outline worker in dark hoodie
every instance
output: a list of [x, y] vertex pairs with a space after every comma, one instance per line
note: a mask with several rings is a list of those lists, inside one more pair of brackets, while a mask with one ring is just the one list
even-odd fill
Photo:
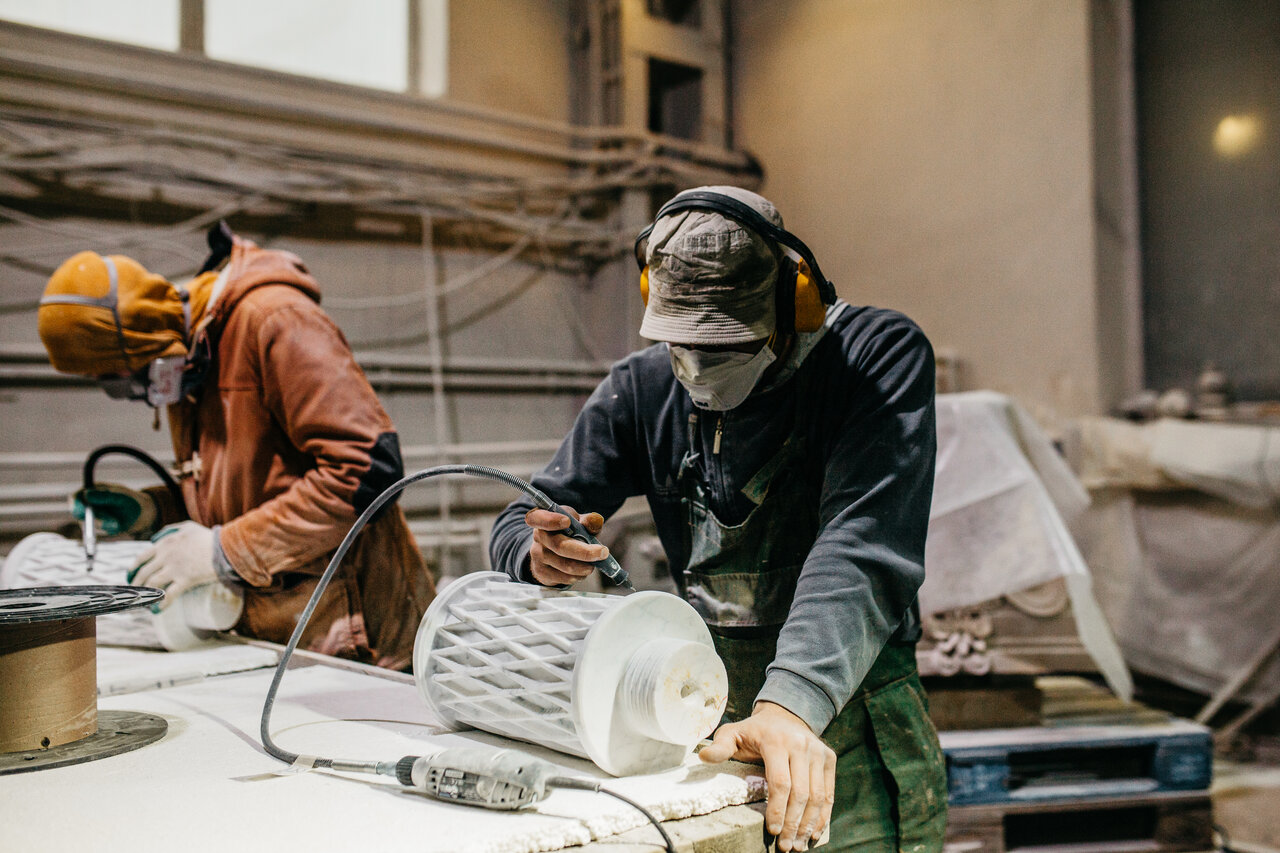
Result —
[[[157, 507], [153, 495], [111, 486], [76, 495], [76, 504], [92, 506], [110, 528], [148, 535], [166, 521], [183, 518], [159, 531], [130, 574], [132, 583], [166, 589], [165, 607], [200, 585], [222, 583], [243, 592], [245, 610], [235, 628], [241, 635], [285, 643], [330, 559], [359, 514], [404, 473], [396, 432], [340, 331], [320, 307], [320, 288], [297, 256], [284, 251], [263, 250], [220, 224], [209, 233], [211, 255], [193, 281], [177, 286], [127, 257], [81, 252], [63, 263], [49, 280], [39, 310], [39, 333], [56, 370], [95, 378], [111, 396], [147, 401], [154, 408], [166, 407], [185, 508]], [[392, 505], [362, 531], [321, 600], [300, 642], [303, 648], [399, 669], [409, 666], [418, 622], [436, 590], [399, 505]]]

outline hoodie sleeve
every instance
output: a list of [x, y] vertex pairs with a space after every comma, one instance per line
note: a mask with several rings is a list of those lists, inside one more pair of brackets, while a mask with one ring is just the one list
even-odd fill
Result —
[[[637, 465], [633, 393], [629, 371], [616, 364], [610, 374], [598, 385], [577, 417], [572, 429], [563, 441], [551, 462], [532, 478], [531, 483], [551, 498], [582, 513], [597, 512], [608, 518], [631, 496], [642, 493]], [[518, 581], [534, 583], [529, 571], [529, 556], [532, 543], [532, 530], [524, 521], [524, 515], [535, 506], [533, 500], [522, 494], [504, 509], [495, 520], [489, 543], [491, 563], [496, 571], [503, 571]]]
[[834, 430], [826, 455], [817, 538], [806, 558], [789, 615], [779, 638], [776, 657], [767, 670], [766, 684], [757, 698], [787, 707], [821, 733], [860, 685], [883, 648], [906, 615], [924, 578], [924, 553], [935, 465], [934, 361], [930, 343], [915, 324], [895, 312], [884, 312], [883, 318], [859, 335], [848, 347], [845, 377], [835, 383], [830, 401]]
[[[275, 574], [293, 570], [334, 551], [356, 518], [388, 485], [404, 476], [398, 441], [390, 421], [336, 325], [312, 302], [299, 302], [259, 313], [246, 343], [259, 374], [261, 401], [292, 447], [275, 451], [297, 455], [302, 473], [285, 490], [221, 526], [220, 544], [229, 563], [252, 585], [267, 586]], [[238, 447], [228, 439], [228, 452], [262, 453], [264, 465], [270, 461], [270, 448]]]

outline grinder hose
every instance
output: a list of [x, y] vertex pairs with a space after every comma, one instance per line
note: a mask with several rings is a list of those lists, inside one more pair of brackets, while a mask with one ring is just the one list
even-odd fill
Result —
[[[314, 612], [325, 589], [359, 533], [377, 511], [410, 484], [432, 477], [449, 474], [461, 474], [497, 480], [526, 493], [542, 508], [559, 511], [558, 505], [534, 486], [506, 472], [491, 467], [467, 464], [447, 464], [426, 469], [405, 477], [390, 486], [363, 511], [344, 538], [321, 576], [311, 597], [299, 618], [278, 664], [264, 703], [260, 729], [262, 743], [268, 753], [284, 762], [292, 764], [298, 760], [299, 754], [279, 748], [271, 738], [269, 728], [270, 717], [276, 694], [289, 660]], [[317, 757], [313, 766], [378, 773], [377, 762], [355, 761]]]
[[87, 456], [83, 468], [83, 486], [86, 491], [95, 487], [95, 469], [98, 462], [103, 456], [110, 454], [118, 454], [130, 456], [150, 468], [160, 479], [179, 508], [185, 507], [185, 503], [181, 488], [170, 472], [155, 458], [141, 449], [129, 445], [119, 444], [109, 444], [98, 447]]

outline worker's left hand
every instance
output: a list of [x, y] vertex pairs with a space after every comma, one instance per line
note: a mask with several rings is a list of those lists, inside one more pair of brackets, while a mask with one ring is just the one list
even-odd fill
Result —
[[210, 529], [191, 520], [165, 526], [152, 539], [153, 544], [140, 554], [127, 577], [131, 584], [163, 589], [166, 594], [159, 608], [164, 609], [179, 599], [187, 590], [209, 583], [219, 582], [214, 566], [214, 532]]
[[830, 821], [834, 800], [836, 755], [799, 717], [777, 704], [762, 701], [756, 703], [752, 716], [739, 722], [722, 725], [714, 734], [711, 744], [700, 750], [699, 756], [703, 762], [714, 763], [732, 758], [744, 762], [763, 761], [768, 789], [765, 819], [767, 831], [777, 838], [778, 851], [808, 850], [812, 840], [819, 839]]

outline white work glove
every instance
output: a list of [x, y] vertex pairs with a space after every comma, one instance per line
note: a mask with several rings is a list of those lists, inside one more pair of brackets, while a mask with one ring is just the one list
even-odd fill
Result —
[[187, 591], [206, 584], [219, 582], [214, 565], [214, 531], [193, 521], [184, 521], [163, 528], [152, 537], [153, 544], [140, 554], [127, 577], [131, 584], [163, 589], [167, 593], [158, 608], [164, 609], [174, 603]]

